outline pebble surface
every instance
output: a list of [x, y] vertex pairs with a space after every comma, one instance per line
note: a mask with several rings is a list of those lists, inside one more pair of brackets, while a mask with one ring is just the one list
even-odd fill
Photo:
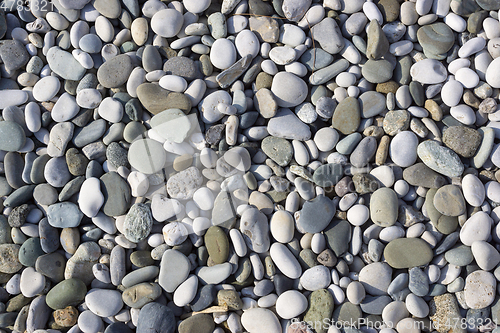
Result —
[[[97, 333], [206, 333], [326, 333], [339, 332], [404, 333], [497, 332], [500, 317], [497, 285], [500, 278], [500, 184], [500, 60], [499, 2], [491, 0], [314, 0], [177, 0], [54, 0], [42, 8], [35, 2], [4, 0], [0, 8], [0, 332]], [[328, 327], [335, 322], [351, 327]]]

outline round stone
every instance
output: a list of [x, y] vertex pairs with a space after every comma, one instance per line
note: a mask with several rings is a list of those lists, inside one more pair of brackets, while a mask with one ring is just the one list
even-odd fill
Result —
[[466, 208], [465, 200], [459, 187], [455, 185], [446, 185], [438, 189], [434, 197], [433, 203], [436, 209], [442, 214], [448, 216], [460, 216], [465, 212]]
[[166, 158], [166, 153], [161, 143], [151, 139], [140, 139], [133, 142], [130, 146], [128, 153], [128, 160], [132, 167], [145, 174], [152, 174], [161, 170], [165, 164]]
[[276, 101], [278, 106], [287, 108], [296, 106], [303, 102], [307, 96], [308, 92], [308, 88], [306, 83], [302, 79], [291, 73], [285, 72], [280, 72], [274, 76], [271, 88], [271, 90], [275, 96]]
[[308, 303], [306, 298], [303, 294], [298, 291], [294, 290], [286, 291], [279, 296], [276, 302], [276, 309], [277, 313], [281, 318], [285, 319], [289, 319], [297, 317], [301, 314], [307, 309]]
[[163, 9], [159, 11], [154, 14], [151, 20], [151, 28], [154, 32], [162, 37], [167, 38], [173, 37], [179, 33], [182, 27], [184, 20], [183, 15], [178, 11], [174, 9]]

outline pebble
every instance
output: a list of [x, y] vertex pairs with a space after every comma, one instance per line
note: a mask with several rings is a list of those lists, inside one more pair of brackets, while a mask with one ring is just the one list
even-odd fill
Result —
[[384, 249], [384, 256], [390, 266], [394, 268], [409, 268], [424, 265], [430, 262], [433, 256], [432, 251], [427, 243], [421, 239], [417, 238], [399, 238], [390, 242]]
[[464, 289], [464, 295], [467, 306], [473, 309], [481, 309], [486, 307], [492, 304], [494, 300], [494, 292], [493, 292], [496, 288], [496, 280], [493, 275], [494, 274], [488, 272], [479, 270], [472, 273], [467, 276]]
[[116, 315], [121, 309], [123, 305], [122, 299], [122, 295], [117, 290], [97, 289], [91, 289], [85, 297], [85, 303], [88, 307], [91, 312], [100, 317], [107, 317]]

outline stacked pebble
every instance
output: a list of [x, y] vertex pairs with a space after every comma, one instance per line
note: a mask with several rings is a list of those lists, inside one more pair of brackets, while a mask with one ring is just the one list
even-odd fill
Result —
[[220, 0], [51, 0], [2, 0], [0, 14], [0, 209], [0, 332], [139, 333], [305, 332], [338, 333], [342, 324], [345, 333], [497, 332], [500, 308], [496, 282], [500, 279], [500, 106], [500, 29], [498, 0]]

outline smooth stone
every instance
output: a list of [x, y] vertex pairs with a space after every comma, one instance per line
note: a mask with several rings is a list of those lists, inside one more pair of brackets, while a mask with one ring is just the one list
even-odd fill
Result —
[[156, 299], [161, 295], [162, 291], [161, 287], [155, 283], [141, 283], [133, 286], [124, 290], [122, 296], [123, 303], [124, 303], [132, 308], [140, 308]]
[[33, 88], [33, 96], [37, 101], [42, 102], [48, 101], [55, 97], [59, 91], [60, 87], [60, 82], [57, 78], [52, 76], [48, 76], [41, 79], [37, 82]]
[[298, 316], [306, 310], [308, 306], [307, 298], [303, 294], [296, 290], [290, 290], [286, 291], [279, 296], [276, 302], [276, 311], [279, 316], [284, 319], [290, 319]]
[[224, 70], [232, 66], [236, 61], [237, 55], [237, 51], [235, 45], [229, 40], [224, 38], [220, 38], [214, 42], [210, 51], [210, 58], [211, 62], [215, 67], [219, 69]]
[[74, 125], [69, 122], [63, 122], [59, 123], [52, 127], [49, 137], [49, 144], [47, 148], [47, 153], [52, 157], [59, 157], [64, 155], [68, 144], [73, 137], [74, 129]]
[[379, 21], [373, 19], [368, 26], [367, 35], [367, 44], [366, 55], [368, 59], [372, 59], [376, 60], [379, 59], [386, 54], [389, 50], [389, 43], [386, 36], [381, 27]]
[[351, 226], [349, 222], [345, 220], [334, 220], [325, 228], [324, 233], [328, 247], [334, 252], [337, 257], [339, 257], [347, 251], [350, 245], [344, 240], [351, 238], [352, 231], [351, 230]]
[[450, 177], [455, 177], [459, 176], [463, 173], [464, 167], [458, 155], [450, 149], [445, 147], [440, 146], [437, 142], [428, 140], [418, 144], [417, 153], [419, 157], [428, 167], [437, 172]]
[[191, 124], [189, 119], [184, 112], [178, 109], [169, 109], [155, 115], [151, 120], [151, 127], [155, 129], [156, 132], [165, 139], [173, 142], [180, 143], [184, 141], [189, 132], [191, 128]]
[[107, 317], [116, 315], [120, 311], [123, 306], [122, 296], [120, 292], [116, 290], [98, 289], [92, 289], [85, 295], [85, 302], [90, 311], [96, 315], [102, 317]]
[[21, 68], [27, 64], [29, 59], [29, 55], [24, 45], [20, 41], [16, 39], [10, 40], [4, 40], [0, 47], [0, 57], [5, 66], [5, 69], [10, 72], [13, 72]]
[[422, 297], [427, 295], [429, 291], [429, 280], [427, 275], [424, 271], [417, 267], [414, 267], [409, 270], [409, 282], [408, 287], [413, 294], [417, 296], [421, 296]]
[[250, 208], [245, 210], [241, 216], [240, 226], [240, 230], [247, 245], [249, 249], [257, 253], [262, 253], [268, 251], [270, 245], [269, 232], [269, 227], [267, 217], [261, 212], [255, 208]]
[[243, 312], [241, 318], [241, 322], [244, 328], [249, 332], [258, 332], [267, 333], [278, 332], [282, 329], [279, 321], [275, 314], [271, 311], [267, 309], [263, 308], [252, 308]]
[[363, 312], [374, 315], [381, 315], [383, 310], [388, 304], [392, 302], [392, 299], [388, 296], [370, 296], [368, 294], [360, 305], [360, 309], [361, 308]]
[[348, 135], [355, 132], [359, 126], [360, 122], [360, 108], [357, 99], [352, 97], [348, 97], [339, 103], [336, 108], [333, 115], [332, 122], [333, 127], [342, 133]]
[[487, 83], [493, 88], [499, 88], [500, 86], [500, 78], [494, 73], [498, 73], [500, 69], [500, 60], [499, 58], [495, 58], [488, 66], [486, 72], [486, 76], [485, 78]]
[[291, 144], [289, 141], [282, 138], [278, 138], [273, 136], [268, 136], [262, 140], [261, 147], [262, 150], [266, 155], [280, 166], [283, 167], [287, 166], [290, 162], [293, 156], [293, 149]]
[[70, 228], [77, 227], [80, 223], [82, 219], [83, 214], [77, 205], [71, 202], [61, 202], [49, 206], [47, 210], [47, 218], [50, 225], [57, 228]]
[[473, 309], [481, 309], [485, 308], [493, 303], [495, 296], [494, 290], [495, 291], [497, 282], [493, 274], [489, 272], [479, 270], [472, 273], [467, 276], [464, 289], [464, 293], [465, 301], [467, 306]]
[[289, 109], [283, 108], [284, 109], [279, 109], [275, 117], [271, 118], [268, 123], [267, 128], [268, 133], [273, 136], [286, 139], [304, 141], [311, 139], [311, 131], [308, 125], [304, 123]]
[[311, 33], [315, 40], [318, 42], [322, 49], [333, 55], [339, 53], [345, 47], [345, 42], [343, 38], [339, 27], [336, 21], [332, 17], [327, 17], [317, 24], [311, 28]]
[[289, 249], [284, 245], [280, 243], [273, 243], [270, 249], [270, 255], [277, 268], [287, 277], [291, 279], [296, 279], [300, 277], [302, 273], [301, 267], [298, 261]]
[[434, 196], [433, 203], [436, 209], [442, 214], [448, 216], [460, 216], [465, 212], [466, 208], [465, 200], [461, 191], [459, 187], [455, 185], [445, 185], [437, 190], [436, 194]]
[[366, 91], [359, 96], [358, 100], [360, 104], [361, 114], [361, 118], [368, 118], [376, 116], [386, 109], [386, 98], [380, 93], [372, 91]]
[[17, 151], [21, 149], [25, 145], [26, 141], [26, 136], [24, 131], [21, 125], [13, 121], [0, 121], [0, 150], [11, 152]]
[[215, 264], [220, 264], [224, 263], [227, 259], [229, 255], [229, 242], [227, 237], [222, 228], [216, 226], [212, 226], [206, 231], [204, 238], [206, 248], [210, 257]]
[[87, 292], [87, 289], [85, 285], [81, 280], [77, 279], [67, 279], [60, 282], [56, 285], [47, 293], [46, 302], [49, 307], [55, 310], [59, 309], [63, 309], [69, 306], [74, 306], [78, 305], [82, 301], [83, 301]]
[[321, 48], [312, 48], [305, 51], [300, 58], [300, 62], [310, 71], [315, 70], [315, 71], [325, 67], [331, 64], [333, 60], [333, 56]]
[[306, 83], [302, 79], [291, 73], [285, 72], [280, 72], [274, 76], [271, 88], [278, 106], [287, 108], [296, 106], [303, 102], [307, 96], [308, 92], [308, 88]]
[[225, 91], [220, 90], [212, 93], [202, 99], [198, 105], [198, 109], [201, 113], [203, 121], [208, 124], [214, 123], [218, 121], [224, 117], [224, 114], [218, 110], [218, 105], [221, 103], [231, 105], [232, 100], [230, 95]]
[[124, 54], [112, 58], [100, 66], [97, 72], [97, 77], [100, 84], [107, 88], [116, 88], [124, 84], [127, 80], [133, 70], [133, 66], [131, 58], [128, 55]]
[[176, 329], [176, 323], [173, 310], [168, 307], [159, 303], [155, 302], [151, 302], [142, 307], [139, 313], [136, 332], [139, 333], [155, 333], [157, 332], [174, 333]]
[[169, 8], [158, 11], [154, 14], [151, 20], [151, 28], [154, 32], [162, 37], [167, 38], [173, 37], [179, 33], [182, 27], [184, 20], [184, 18], [181, 13], [174, 9]]
[[427, 243], [421, 239], [417, 238], [399, 238], [391, 241], [384, 249], [384, 256], [388, 264], [392, 267], [397, 269], [402, 268], [409, 268], [428, 264], [433, 259], [433, 254], [431, 249]]
[[319, 265], [310, 268], [304, 271], [300, 279], [301, 284], [304, 289], [311, 291], [327, 288], [331, 281], [331, 276], [329, 268]]
[[165, 251], [163, 255], [161, 260], [160, 271], [158, 280], [161, 287], [167, 292], [173, 292], [181, 283], [185, 281], [189, 274], [190, 268], [189, 261], [186, 256], [177, 250], [170, 249]]
[[104, 197], [104, 204], [101, 210], [108, 216], [118, 216], [126, 214], [127, 211], [130, 205], [131, 198], [130, 191], [130, 187], [126, 181], [116, 172], [109, 172], [100, 177], [102, 184], [101, 190]]
[[214, 321], [211, 315], [205, 314], [197, 314], [182, 321], [178, 328], [179, 333], [210, 333], [214, 331], [215, 325]]
[[86, 146], [86, 145], [94, 142], [98, 139], [102, 137], [106, 130], [107, 126], [105, 119], [99, 119], [94, 121], [82, 128], [79, 128], [74, 131], [73, 140], [72, 140], [76, 147], [80, 148]]
[[447, 25], [443, 23], [436, 23], [422, 26], [417, 32], [417, 38], [419, 42], [422, 46], [427, 57], [430, 58], [440, 60], [444, 58], [446, 53], [450, 50], [454, 43], [455, 39], [452, 29]]
[[49, 49], [47, 55], [47, 61], [50, 67], [50, 69], [64, 79], [69, 80], [75, 81], [79, 81], [85, 75], [86, 69], [74, 58], [72, 54], [63, 50], [56, 46]]
[[373, 193], [370, 199], [370, 213], [372, 221], [377, 225], [384, 227], [389, 227], [395, 224], [397, 220], [398, 216], [398, 202], [397, 195], [392, 189], [388, 188], [380, 188]]
[[16, 105], [14, 106], [20, 105], [24, 103], [28, 100], [28, 95], [26, 91], [23, 91], [15, 89], [13, 89], [18, 87], [8, 87], [8, 89], [0, 90], [0, 109], [4, 109], [10, 106]]
[[317, 233], [323, 231], [328, 225], [331, 221], [334, 216], [336, 211], [335, 206], [331, 200], [327, 197], [321, 195], [311, 200], [304, 203], [301, 211], [300, 218], [297, 222], [297, 228], [304, 232], [313, 233]]
[[486, 195], [484, 186], [478, 177], [472, 174], [468, 174], [462, 178], [462, 189], [464, 197], [468, 204], [474, 207], [480, 207], [484, 201]]
[[392, 161], [396, 164], [401, 167], [408, 167], [414, 165], [417, 159], [417, 154], [418, 138], [413, 132], [409, 131], [402, 131], [395, 136], [391, 141], [389, 149], [389, 154]]
[[437, 84], [445, 81], [447, 77], [447, 71], [443, 64], [438, 61], [434, 59], [425, 59], [417, 62], [411, 66], [410, 70], [410, 74], [413, 80], [421, 83], [422, 84]]
[[145, 174], [153, 174], [160, 171], [164, 166], [166, 159], [166, 155], [165, 151], [160, 143], [151, 139], [140, 139], [133, 142], [128, 151], [128, 159], [132, 167]]
[[217, 284], [221, 283], [227, 279], [230, 275], [232, 271], [231, 263], [227, 262], [226, 263], [220, 264], [213, 266], [208, 267], [206, 266], [196, 269], [196, 273], [200, 281], [204, 284]]
[[377, 143], [375, 137], [371, 136], [362, 139], [351, 154], [350, 159], [351, 164], [355, 167], [360, 168], [367, 166], [369, 162], [375, 154], [377, 147]]
[[363, 65], [362, 70], [362, 75], [368, 82], [373, 83], [383, 83], [388, 81], [392, 78], [393, 74], [393, 68], [390, 62], [386, 60], [374, 60], [370, 59]]
[[211, 305], [214, 301], [216, 298], [217, 291], [214, 284], [208, 284], [201, 287], [198, 292], [194, 299], [191, 303], [191, 307], [192, 311], [201, 311], [205, 309]]

